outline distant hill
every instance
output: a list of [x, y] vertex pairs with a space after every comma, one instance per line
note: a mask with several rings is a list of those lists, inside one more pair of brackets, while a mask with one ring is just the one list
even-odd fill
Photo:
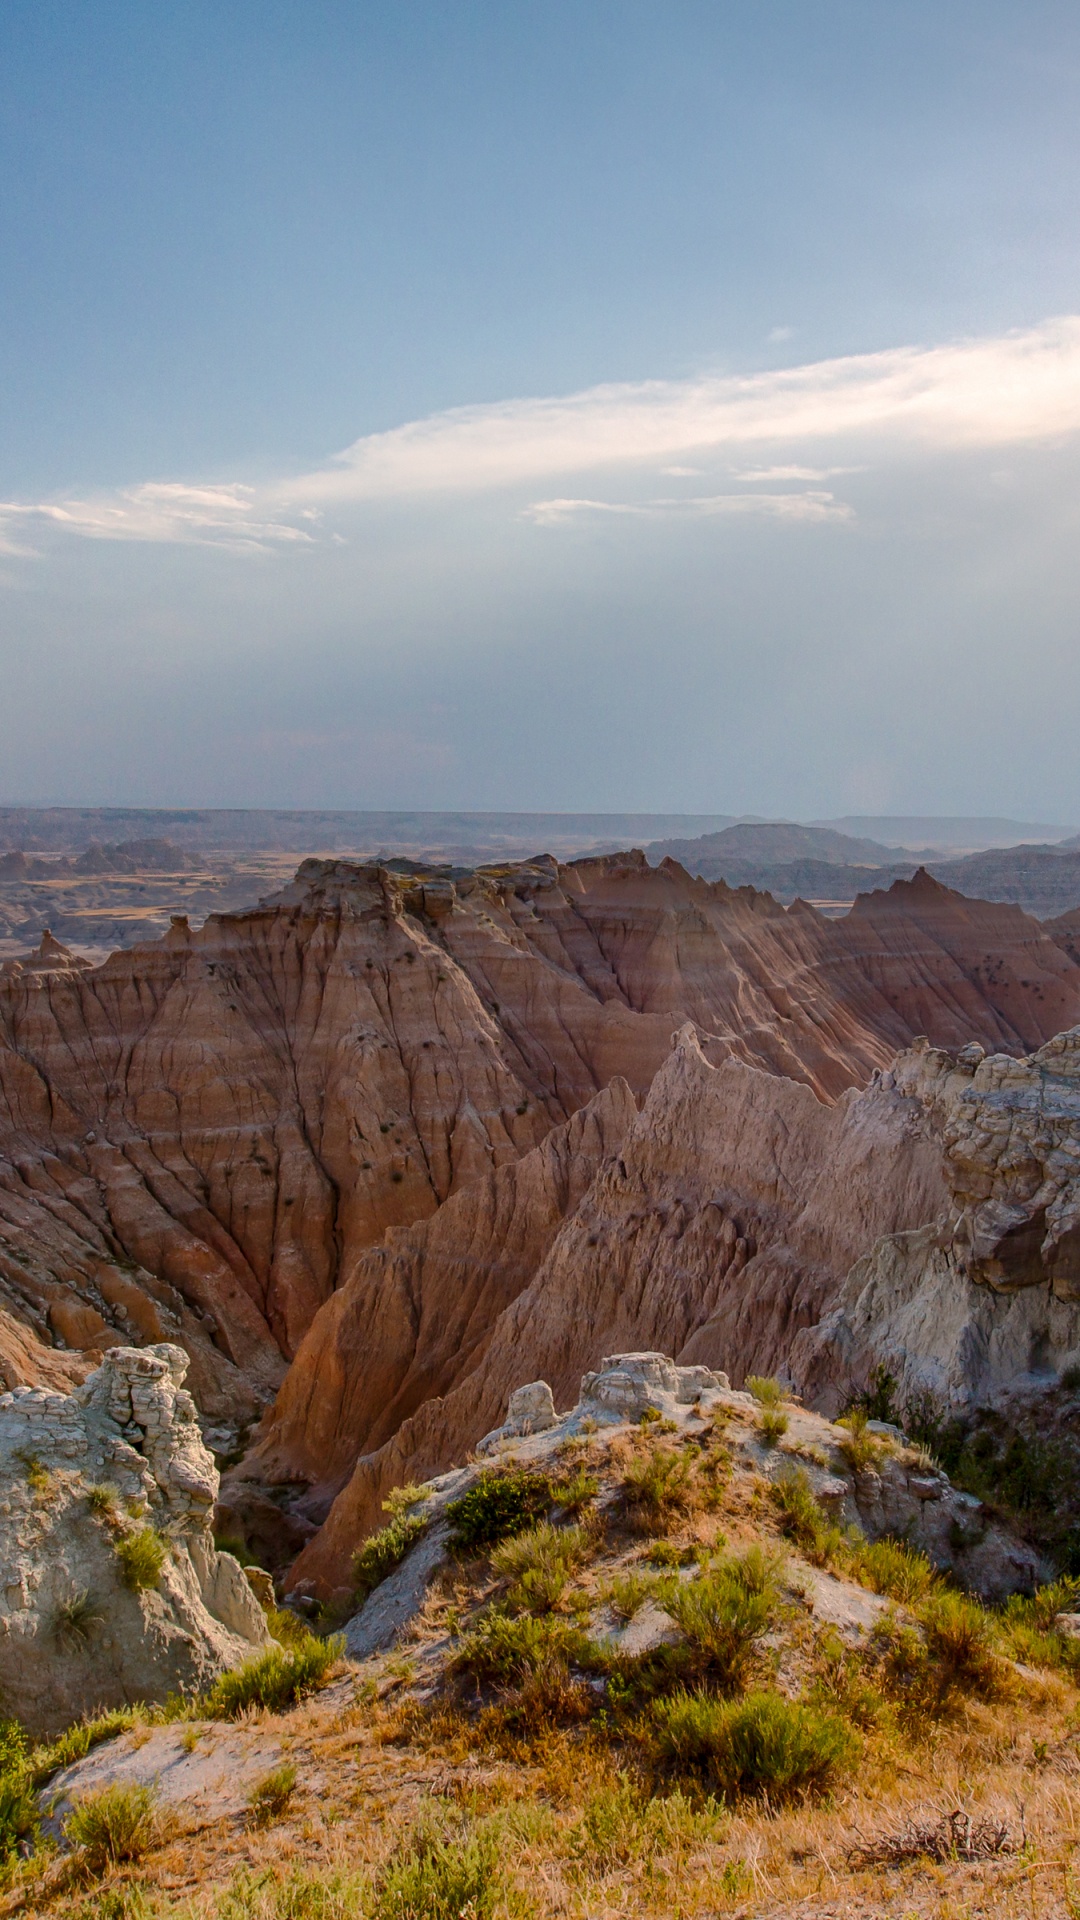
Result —
[[[892, 857], [875, 866], [853, 856], [843, 861], [828, 857], [770, 860], [766, 850], [785, 846], [788, 829], [736, 828], [730, 832], [703, 836], [695, 842], [666, 842], [647, 850], [653, 865], [666, 854], [700, 877], [769, 892], [784, 905], [797, 898], [835, 903], [854, 900], [857, 895], [889, 888], [896, 879], [910, 879], [920, 865], [945, 885], [969, 898], [1019, 906], [1036, 918], [1062, 915], [1080, 907], [1080, 847], [1017, 845], [950, 859]], [[766, 851], [762, 857], [745, 857], [739, 835], [771, 833], [777, 837], [758, 842]], [[875, 843], [848, 840], [834, 832], [830, 840], [863, 850]], [[825, 835], [826, 829], [794, 830]]]
[[[893, 852], [899, 847], [969, 852], [1006, 848], [1023, 842], [1042, 844], [1063, 842], [1073, 831], [1070, 827], [1018, 821], [1007, 818], [954, 816], [847, 816], [836, 819], [813, 822], [814, 826], [833, 829], [856, 838], [868, 836], [882, 842]], [[1079, 834], [1072, 843], [1080, 844]]]
[[650, 844], [645, 850], [652, 865], [669, 856], [705, 878], [729, 878], [734, 863], [757, 872], [795, 861], [815, 861], [837, 866], [878, 867], [896, 860], [896, 849], [875, 840], [854, 838], [830, 828], [787, 822], [739, 824], [692, 839], [667, 839]]
[[723, 814], [375, 811], [262, 809], [0, 808], [0, 849], [76, 853], [93, 843], [165, 840], [192, 850], [222, 852], [293, 851], [301, 855], [323, 853], [439, 855], [475, 862], [501, 857], [518, 858], [546, 850], [562, 857], [599, 848], [617, 849], [640, 846], [663, 835], [696, 836], [729, 826], [738, 816]]

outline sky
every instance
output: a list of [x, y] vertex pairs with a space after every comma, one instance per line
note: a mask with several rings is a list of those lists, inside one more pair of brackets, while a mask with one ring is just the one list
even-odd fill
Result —
[[1073, 4], [834, 0], [416, 0], [183, 0], [8, 0], [0, 13], [0, 803], [43, 804], [653, 810], [813, 818], [852, 813], [994, 813], [1080, 825], [1080, 11]]

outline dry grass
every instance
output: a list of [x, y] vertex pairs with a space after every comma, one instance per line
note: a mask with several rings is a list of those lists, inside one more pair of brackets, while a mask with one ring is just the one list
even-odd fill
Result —
[[[786, 1570], [776, 1552], [786, 1518], [741, 1456], [727, 1469], [716, 1508], [706, 1463], [713, 1449], [634, 1435], [632, 1451], [607, 1462], [598, 1439], [590, 1462], [610, 1493], [640, 1449], [673, 1449], [687, 1460], [690, 1498], [668, 1512], [667, 1542], [683, 1570], [644, 1572], [636, 1519], [620, 1501], [602, 1498], [589, 1525], [587, 1558], [571, 1568], [554, 1611], [506, 1611], [508, 1588], [537, 1562], [525, 1529], [517, 1536], [524, 1563], [495, 1570], [489, 1556], [460, 1565], [418, 1625], [407, 1669], [398, 1656], [376, 1658], [357, 1674], [351, 1695], [317, 1693], [280, 1716], [240, 1724], [243, 1737], [273, 1742], [273, 1763], [296, 1767], [297, 1790], [264, 1828], [246, 1816], [157, 1841], [141, 1860], [106, 1867], [89, 1913], [86, 1889], [71, 1887], [34, 1910], [86, 1920], [469, 1920], [657, 1920], [765, 1916], [797, 1920], [1074, 1920], [1080, 1909], [1080, 1697], [1052, 1626], [1056, 1595], [990, 1616], [924, 1578], [912, 1557], [867, 1561], [864, 1581], [908, 1592], [876, 1639], [851, 1645], [818, 1623], [796, 1596], [802, 1547], [792, 1538]], [[736, 1565], [743, 1600], [769, 1596], [766, 1631], [750, 1635], [752, 1658], [726, 1696], [709, 1674], [661, 1676], [653, 1694], [589, 1650], [589, 1608], [631, 1615], [646, 1584], [678, 1581], [710, 1632], [725, 1630], [725, 1603], [713, 1605]], [[458, 1674], [432, 1691], [433, 1661], [453, 1611]], [[685, 1563], [721, 1523], [731, 1545], [701, 1570]], [[1017, 1635], [1055, 1655], [1018, 1671], [1006, 1656]], [[684, 1771], [664, 1745], [669, 1735], [699, 1743]], [[673, 1701], [703, 1702], [679, 1720]]]

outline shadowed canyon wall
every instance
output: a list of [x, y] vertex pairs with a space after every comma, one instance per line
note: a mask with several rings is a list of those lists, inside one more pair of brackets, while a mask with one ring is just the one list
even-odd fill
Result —
[[[382, 1309], [369, 1258], [386, 1234], [430, 1219], [448, 1201], [518, 1163], [619, 1077], [640, 1102], [687, 1020], [708, 1062], [740, 1061], [789, 1079], [808, 1097], [833, 1102], [921, 1031], [944, 1047], [972, 1040], [1021, 1053], [1080, 1019], [1080, 966], [1051, 932], [1014, 909], [964, 900], [923, 876], [861, 901], [843, 921], [691, 878], [671, 861], [652, 871], [638, 854], [559, 864], [547, 858], [461, 877], [308, 861], [286, 892], [250, 911], [214, 917], [198, 932], [179, 920], [164, 938], [89, 969], [46, 941], [36, 961], [0, 968], [0, 1311], [21, 1331], [6, 1344], [0, 1317], [0, 1368], [25, 1378], [38, 1352], [74, 1379], [88, 1356], [120, 1341], [177, 1341], [190, 1353], [192, 1391], [211, 1418], [243, 1425], [277, 1388], [316, 1314], [342, 1284], [366, 1275], [393, 1386], [385, 1421], [416, 1417], [427, 1393], [444, 1391], [445, 1370], [425, 1331], [407, 1354]], [[478, 1285], [471, 1337], [484, 1337], [533, 1259], [525, 1252], [517, 1278]], [[603, 1141], [629, 1111], [622, 1092], [589, 1123]], [[425, 1301], [438, 1295], [437, 1259], [424, 1276]], [[340, 1424], [358, 1433], [364, 1422], [352, 1402]]]

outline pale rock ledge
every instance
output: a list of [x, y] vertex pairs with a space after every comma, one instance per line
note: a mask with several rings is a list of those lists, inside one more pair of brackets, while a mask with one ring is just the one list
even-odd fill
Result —
[[[0, 1714], [16, 1717], [34, 1734], [50, 1734], [89, 1712], [202, 1688], [269, 1640], [265, 1616], [238, 1562], [215, 1549], [209, 1521], [218, 1489], [218, 1471], [199, 1431], [194, 1400], [183, 1388], [188, 1356], [177, 1346], [164, 1344], [146, 1348], [113, 1348], [86, 1381], [69, 1395], [25, 1386], [0, 1396]], [[142, 1526], [156, 1530], [168, 1549], [157, 1583], [138, 1589], [127, 1584], [117, 1548]]]

